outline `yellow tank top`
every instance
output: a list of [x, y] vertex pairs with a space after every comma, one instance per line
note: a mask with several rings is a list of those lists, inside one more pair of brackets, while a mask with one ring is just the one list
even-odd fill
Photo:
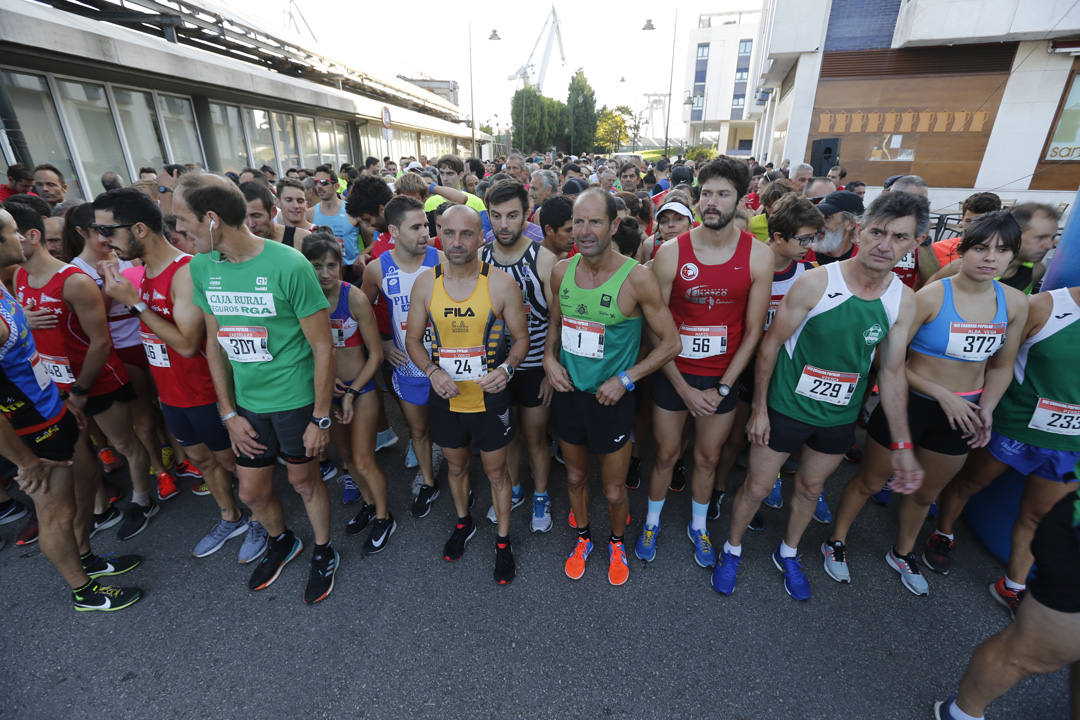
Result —
[[[495, 315], [489, 293], [489, 264], [483, 263], [474, 291], [464, 300], [455, 300], [446, 292], [441, 264], [434, 267], [434, 286], [428, 310], [433, 333], [432, 342], [432, 360], [448, 373], [458, 386], [461, 394], [449, 400], [449, 409], [454, 412], [471, 413], [506, 408], [506, 391], [493, 395], [486, 395], [475, 381], [502, 362], [506, 355], [508, 334], [501, 319]], [[430, 403], [448, 402], [432, 394]]]

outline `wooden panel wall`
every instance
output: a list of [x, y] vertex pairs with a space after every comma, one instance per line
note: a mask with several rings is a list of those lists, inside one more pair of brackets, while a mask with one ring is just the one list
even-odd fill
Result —
[[1072, 71], [1066, 83], [1056, 112], [1047, 135], [1034, 175], [1031, 180], [1030, 188], [1044, 190], [1076, 190], [1080, 185], [1080, 159], [1072, 160], [1046, 160], [1048, 149], [1075, 78], [1080, 72], [1080, 58], [1074, 58], [1073, 62]]

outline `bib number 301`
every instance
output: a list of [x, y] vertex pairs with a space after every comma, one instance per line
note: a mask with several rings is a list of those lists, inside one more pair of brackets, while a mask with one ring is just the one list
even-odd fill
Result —
[[800, 377], [795, 390], [796, 394], [818, 401], [840, 406], [846, 406], [850, 403], [860, 378], [859, 373], [850, 373], [829, 371], [806, 365]]
[[1044, 398], [1040, 398], [1028, 426], [1030, 428], [1054, 434], [1069, 436], [1080, 436], [1080, 405], [1060, 402]]
[[268, 334], [266, 328], [258, 327], [227, 326], [218, 328], [217, 339], [230, 361], [243, 363], [266, 362], [273, 360], [273, 356], [268, 350]]

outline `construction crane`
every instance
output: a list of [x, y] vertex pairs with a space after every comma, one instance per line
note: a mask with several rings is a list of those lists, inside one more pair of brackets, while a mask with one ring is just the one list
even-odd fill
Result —
[[[538, 92], [542, 92], [554, 40], [557, 39], [561, 62], [565, 66], [566, 61], [558, 18], [553, 4], [551, 10], [543, 25], [531, 52], [523, 65], [507, 78], [511, 80], [522, 79], [526, 87], [533, 85]], [[547, 32], [547, 40], [536, 83], [532, 83], [530, 75], [533, 57], [541, 41]]]

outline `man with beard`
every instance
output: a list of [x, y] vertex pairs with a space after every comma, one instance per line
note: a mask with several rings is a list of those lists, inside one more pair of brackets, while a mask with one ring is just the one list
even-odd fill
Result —
[[657, 249], [652, 268], [680, 335], [681, 351], [653, 381], [653, 430], [656, 441], [656, 457], [651, 476], [648, 515], [635, 549], [636, 556], [646, 561], [654, 560], [661, 515], [673, 469], [682, 452], [683, 431], [688, 411], [694, 418], [695, 436], [692, 481], [692, 521], [686, 532], [694, 545], [694, 559], [700, 567], [713, 567], [716, 556], [705, 525], [720, 450], [731, 429], [738, 396], [731, 389], [748, 364], [763, 333], [772, 279], [772, 251], [732, 223], [748, 188], [750, 174], [744, 161], [724, 157], [708, 163], [699, 174], [701, 226], [684, 233]]
[[817, 260], [822, 265], [847, 259], [855, 255], [858, 251], [855, 241], [859, 220], [864, 211], [864, 205], [858, 195], [849, 191], [836, 191], [826, 196], [817, 206], [824, 217], [823, 238], [815, 243], [814, 248]]
[[247, 208], [246, 224], [251, 233], [255, 236], [281, 243], [298, 249], [304, 238], [309, 234], [308, 230], [293, 226], [280, 225], [274, 221], [278, 216], [278, 209], [274, 202], [273, 195], [264, 183], [256, 181], [241, 183], [240, 188], [245, 197]]
[[[522, 184], [514, 180], [504, 180], [493, 184], [486, 196], [489, 217], [494, 229], [494, 241], [481, 247], [480, 259], [510, 274], [519, 286], [527, 320], [529, 339], [528, 352], [509, 383], [510, 404], [517, 407], [517, 425], [524, 435], [534, 486], [532, 532], [548, 532], [552, 526], [550, 499], [547, 491], [550, 457], [546, 431], [552, 390], [543, 372], [542, 362], [548, 323], [548, 306], [545, 291], [556, 259], [554, 255], [539, 242], [524, 235], [525, 215], [529, 205], [529, 193]], [[512, 486], [512, 509], [525, 502], [519, 479], [521, 441], [515, 436], [508, 448], [507, 455], [509, 475]], [[495, 509], [493, 505], [487, 519], [495, 521]]]

